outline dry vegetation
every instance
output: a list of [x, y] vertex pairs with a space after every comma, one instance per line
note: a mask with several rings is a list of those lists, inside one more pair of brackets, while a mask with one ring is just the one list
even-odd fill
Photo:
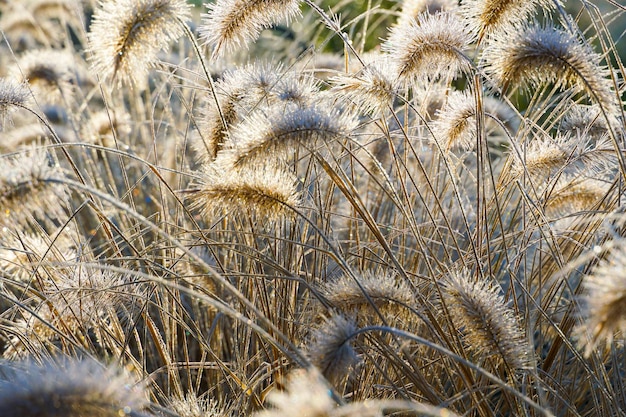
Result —
[[457, 416], [626, 416], [626, 218], [623, 210], [626, 175], [623, 65], [614, 26], [626, 17], [625, 7], [608, 0], [601, 9], [586, 0], [516, 0], [362, 1], [358, 14], [348, 1], [329, 8], [310, 0], [217, 0], [197, 9], [182, 0], [18, 0], [0, 2], [0, 356], [0, 416], [38, 416], [303, 416], [322, 417], [404, 415]]

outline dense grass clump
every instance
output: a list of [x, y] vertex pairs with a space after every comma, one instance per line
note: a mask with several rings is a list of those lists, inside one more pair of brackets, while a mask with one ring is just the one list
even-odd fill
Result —
[[308, 0], [217, 0], [195, 5], [183, 0], [33, 0], [0, 2], [0, 355], [0, 414], [14, 416], [371, 416], [394, 415], [461, 416], [626, 416], [625, 338], [626, 314], [624, 183], [626, 179], [623, 61], [618, 49], [625, 9], [612, 1], [601, 9], [586, 1], [375, 0], [331, 3]]

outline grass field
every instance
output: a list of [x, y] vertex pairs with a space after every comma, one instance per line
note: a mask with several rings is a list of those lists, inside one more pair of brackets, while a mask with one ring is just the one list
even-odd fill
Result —
[[313, 0], [218, 0], [205, 5], [178, 0], [4, 0], [0, 10], [0, 417], [35, 417], [382, 416], [626, 416], [626, 265], [624, 63], [626, 7], [617, 1], [553, 0], [374, 0], [317, 2]]

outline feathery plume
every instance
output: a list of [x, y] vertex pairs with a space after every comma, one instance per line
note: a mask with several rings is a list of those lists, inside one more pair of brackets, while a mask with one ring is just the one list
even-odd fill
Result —
[[392, 78], [395, 70], [389, 60], [384, 57], [367, 64], [367, 65], [355, 74], [350, 75], [344, 74], [329, 79], [333, 85], [332, 91], [337, 93], [341, 98], [358, 109], [365, 114], [380, 115], [387, 107], [392, 105], [398, 91], [398, 87]]
[[78, 265], [67, 268], [58, 268], [53, 272], [47, 267], [46, 271], [51, 272], [50, 277], [38, 281], [39, 293], [43, 298], [35, 308], [37, 316], [27, 311], [19, 310], [25, 320], [17, 320], [12, 324], [21, 337], [11, 337], [9, 345], [3, 354], [7, 358], [20, 357], [33, 348], [42, 350], [59, 339], [59, 332], [83, 340], [94, 336], [99, 344], [102, 339], [102, 333], [109, 332], [110, 322], [120, 320], [119, 315], [134, 309], [142, 295], [142, 288], [131, 281], [126, 276], [108, 271]]
[[215, 402], [212, 398], [206, 397], [199, 398], [194, 392], [188, 392], [184, 399], [174, 399], [170, 401], [169, 408], [175, 412], [178, 417], [218, 417], [227, 415]]
[[580, 41], [573, 35], [549, 24], [545, 28], [536, 24], [509, 31], [495, 39], [484, 51], [483, 58], [486, 72], [493, 77], [493, 80], [505, 90], [514, 85], [533, 91], [542, 85], [552, 83], [561, 88], [573, 88], [577, 91], [587, 93], [591, 100], [601, 105], [608, 115], [617, 111], [616, 95], [611, 86], [608, 70], [601, 66], [601, 57], [593, 51], [589, 45]]
[[171, 42], [183, 35], [183, 22], [188, 19], [190, 7], [185, 0], [104, 0], [95, 12], [88, 37], [89, 41], [90, 60], [96, 73], [100, 74], [104, 81], [117, 78], [119, 84], [123, 83], [138, 84], [143, 81], [137, 77], [143, 75], [156, 59], [157, 53]]
[[602, 200], [609, 190], [610, 184], [602, 180], [580, 177], [575, 175], [574, 178], [565, 177], [559, 181], [554, 189], [549, 190], [549, 195], [546, 196], [545, 210], [547, 218], [554, 218], [591, 209]]
[[350, 136], [357, 125], [357, 121], [353, 114], [339, 111], [332, 107], [319, 104], [303, 107], [288, 104], [284, 107], [274, 106], [266, 112], [256, 111], [245, 120], [231, 129], [229, 139], [229, 150], [223, 157], [231, 159], [234, 167], [258, 163], [259, 159], [265, 160], [269, 157], [283, 159], [294, 154], [294, 149], [300, 149], [313, 150], [321, 144], [331, 147], [338, 141], [344, 140]]
[[33, 151], [10, 157], [0, 158], [0, 192], [1, 222], [21, 222], [30, 218], [31, 215], [39, 215], [51, 218], [59, 218], [63, 216], [66, 196], [68, 195], [66, 189], [63, 185], [51, 183], [45, 180], [61, 174], [58, 166], [52, 164], [47, 153], [40, 151]]
[[498, 363], [504, 362], [507, 367], [514, 370], [527, 368], [529, 350], [523, 333], [514, 314], [507, 305], [497, 286], [486, 280], [478, 281], [467, 271], [460, 271], [449, 274], [443, 282], [442, 301], [450, 314], [453, 324], [463, 332], [467, 347], [480, 356], [491, 359]]
[[6, 379], [0, 381], [0, 415], [7, 417], [80, 417], [84, 416], [103, 417], [116, 417], [132, 415], [139, 415], [147, 402], [142, 387], [134, 383], [127, 374], [113, 368], [105, 368], [97, 362], [68, 360], [60, 366], [50, 363], [40, 365], [30, 362], [9, 365], [13, 368], [4, 371]]
[[76, 83], [75, 75], [71, 64], [75, 59], [71, 54], [65, 51], [45, 49], [43, 50], [36, 50], [27, 52], [19, 58], [15, 66], [10, 69], [9, 73], [16, 81], [24, 83], [28, 83], [32, 89], [35, 96], [40, 103], [48, 103], [52, 104], [63, 103], [63, 99], [68, 99], [72, 94], [72, 85]]
[[319, 327], [312, 332], [311, 339], [307, 347], [308, 352], [312, 363], [320, 369], [323, 375], [332, 382], [336, 384], [348, 376], [350, 372], [358, 364], [359, 359], [352, 345], [351, 339], [357, 329], [356, 324], [351, 320], [339, 314], [335, 314], [321, 323]]
[[299, 0], [220, 0], [208, 5], [208, 13], [204, 17], [203, 23], [199, 28], [201, 38], [213, 47], [213, 57], [221, 56], [225, 51], [233, 50], [257, 38], [262, 29], [267, 28], [280, 21], [287, 21], [300, 14]]
[[579, 334], [581, 347], [585, 349], [585, 356], [590, 356], [594, 349], [604, 341], [607, 347], [612, 343], [615, 331], [626, 332], [626, 275], [624, 271], [626, 267], [626, 247], [623, 241], [617, 241], [605, 259], [601, 261], [591, 274], [586, 276], [583, 281], [583, 295], [581, 300], [582, 304], [584, 323], [575, 331]]
[[272, 391], [268, 394], [267, 401], [275, 407], [254, 414], [254, 417], [282, 417], [303, 416], [316, 416], [321, 417], [331, 415], [333, 410], [336, 408], [336, 404], [331, 397], [329, 387], [317, 370], [313, 369], [306, 370], [302, 369], [291, 372], [287, 382], [285, 391]]
[[461, 73], [468, 73], [471, 67], [469, 60], [464, 54], [472, 38], [464, 23], [456, 16], [450, 13], [439, 13], [435, 15], [427, 14], [420, 15], [416, 21], [410, 21], [405, 25], [392, 28], [390, 36], [383, 46], [384, 50], [388, 52], [397, 69], [398, 78], [406, 81], [444, 79], [450, 79]]
[[[391, 315], [395, 315], [404, 308], [398, 304], [410, 304], [414, 298], [411, 288], [403, 281], [398, 280], [395, 274], [385, 273], [379, 275], [369, 272], [359, 277], [359, 286], [352, 277], [345, 275], [333, 282], [326, 284], [321, 291], [327, 300], [338, 309], [347, 313], [354, 313], [360, 315], [372, 316], [371, 303], [383, 311], [389, 310]], [[369, 296], [369, 300], [365, 295]]]
[[517, 30], [516, 26], [524, 22], [539, 8], [549, 12], [553, 7], [553, 2], [549, 0], [462, 0], [460, 11], [467, 19], [473, 32], [481, 39], [486, 35], [490, 35], [497, 32], [500, 36], [506, 28], [512, 31]]
[[269, 220], [276, 220], [283, 216], [289, 216], [294, 213], [288, 208], [300, 206], [300, 197], [296, 187], [297, 181], [293, 174], [285, 170], [269, 164], [255, 167], [249, 167], [238, 172], [216, 163], [205, 167], [198, 189], [191, 196], [194, 208], [199, 209], [204, 216], [211, 218], [219, 214], [241, 214], [250, 213]]
[[19, 83], [12, 79], [8, 78], [0, 78], [0, 128], [4, 125], [4, 121], [10, 111], [18, 107], [24, 107], [30, 97], [30, 92], [27, 86], [23, 83]]
[[561, 133], [572, 136], [581, 135], [588, 135], [595, 139], [600, 139], [609, 134], [609, 127], [615, 132], [621, 132], [619, 120], [613, 115], [609, 116], [610, 126], [607, 121], [603, 116], [598, 105], [588, 105], [574, 104], [564, 115], [558, 128]]

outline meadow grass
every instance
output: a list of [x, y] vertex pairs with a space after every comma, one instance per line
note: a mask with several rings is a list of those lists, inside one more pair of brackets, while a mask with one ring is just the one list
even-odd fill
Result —
[[626, 8], [611, 0], [600, 6], [588, 1], [408, 0], [399, 1], [223, 0], [193, 5], [183, 0], [32, 0], [0, 2], [0, 408], [1, 416], [179, 416], [372, 416], [395, 415], [458, 416], [626, 416], [626, 278], [624, 187], [626, 181], [623, 40], [619, 30]]

